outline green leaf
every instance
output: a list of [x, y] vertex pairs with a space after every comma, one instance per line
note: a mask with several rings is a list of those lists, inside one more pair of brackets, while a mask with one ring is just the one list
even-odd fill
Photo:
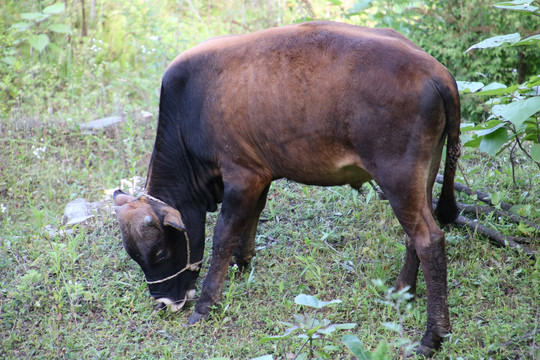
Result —
[[480, 91], [476, 92], [475, 95], [486, 96], [494, 96], [507, 94], [512, 92], [518, 89], [519, 85], [514, 85], [510, 87], [502, 87], [489, 89], [485, 90], [486, 87], [487, 89], [487, 86]]
[[334, 324], [335, 328], [338, 330], [348, 330], [356, 327], [358, 325], [355, 323], [345, 323], [341, 324]]
[[57, 33], [70, 34], [72, 34], [72, 31], [70, 26], [66, 24], [52, 24], [47, 28], [50, 30]]
[[357, 15], [363, 13], [366, 9], [370, 8], [373, 1], [374, 0], [362, 0], [360, 1], [356, 1], [353, 6], [348, 12], [347, 15], [351, 16], [353, 15]]
[[539, 45], [540, 43], [540, 34], [537, 34], [523, 39], [513, 44], [512, 45], [512, 46], [527, 45]]
[[331, 352], [329, 353], [340, 351], [341, 349], [341, 347], [340, 346], [332, 345], [326, 345], [322, 348], [327, 352]]
[[30, 37], [28, 40], [31, 46], [38, 51], [41, 52], [44, 50], [49, 43], [49, 37], [45, 34], [41, 34], [39, 35]]
[[30, 23], [24, 22], [19, 22], [14, 24], [8, 29], [13, 30], [20, 31], [24, 31], [28, 29], [30, 27]]
[[362, 360], [371, 360], [372, 358], [371, 353], [366, 350], [362, 343], [357, 336], [353, 335], [345, 335], [340, 339], [345, 345], [353, 354], [357, 359]]
[[518, 85], [515, 85], [509, 88], [505, 84], [494, 82], [485, 86], [480, 90], [482, 91], [475, 92], [475, 95], [490, 96], [497, 95], [501, 95], [512, 92], [518, 88]]
[[314, 334], [321, 328], [321, 325], [318, 325], [314, 327], [307, 330], [306, 333], [309, 338], [315, 338]]
[[321, 334], [328, 335], [339, 329], [337, 329], [333, 324], [325, 328], [320, 328], [316, 331]]
[[392, 322], [384, 322], [383, 321], [382, 326], [388, 330], [398, 333], [402, 332], [401, 331], [401, 327], [399, 324]]
[[342, 324], [331, 324], [324, 328], [318, 329], [317, 332], [323, 334], [328, 335], [337, 330], [348, 330], [354, 328], [358, 324], [354, 323], [346, 323]]
[[482, 91], [485, 91], [497, 89], [504, 89], [508, 87], [504, 84], [496, 82], [492, 82], [494, 83], [491, 83], [482, 88]]
[[492, 156], [495, 156], [500, 148], [508, 141], [508, 137], [506, 128], [499, 128], [498, 130], [483, 137], [482, 138], [479, 148], [482, 151], [487, 153]]
[[263, 355], [265, 356], [255, 357], [257, 358], [253, 358], [250, 360], [273, 360], [273, 355]]
[[470, 147], [477, 147], [480, 145], [481, 141], [482, 138], [475, 136], [473, 137], [467, 134], [463, 134], [460, 138], [463, 144], [463, 146]]
[[262, 344], [267, 342], [280, 340], [288, 338], [297, 330], [301, 328], [300, 327], [296, 325], [292, 327], [288, 329], [287, 329], [283, 335], [269, 336], [265, 336], [259, 340], [258, 344]]
[[540, 75], [536, 75], [534, 76], [533, 76], [526, 82], [522, 84], [522, 87], [529, 88], [529, 89], [533, 87], [533, 86], [540, 85]]
[[475, 125], [474, 123], [467, 123], [464, 122], [460, 123], [460, 130], [463, 131], [471, 130]]
[[299, 294], [295, 299], [295, 303], [299, 305], [301, 305], [319, 309], [325, 306], [331, 305], [334, 304], [341, 303], [342, 301], [338, 299], [334, 300], [328, 302], [320, 300], [313, 296], [303, 294]]
[[46, 7], [43, 9], [43, 13], [48, 14], [57, 14], [63, 12], [65, 9], [65, 4], [62, 2], [58, 2], [56, 3]]
[[484, 84], [480, 82], [459, 81], [458, 81], [456, 81], [458, 87], [458, 91], [468, 93], [473, 93], [484, 87]]
[[20, 15], [23, 19], [28, 20], [34, 21], [39, 22], [37, 21], [42, 21], [49, 17], [49, 15], [41, 13], [21, 13]]
[[506, 43], [514, 43], [520, 40], [521, 37], [519, 33], [512, 33], [514, 34], [509, 34], [492, 37], [484, 40], [468, 48], [465, 52], [466, 53], [474, 49], [480, 49], [498, 47]]
[[492, 120], [476, 125], [472, 123], [462, 123], [459, 130], [463, 131], [461, 132], [466, 131], [483, 130], [492, 128], [504, 123], [502, 121], [498, 119], [492, 119]]
[[[505, 126], [505, 123], [499, 121], [499, 124], [497, 124], [494, 126], [488, 126], [481, 130], [476, 131], [476, 135], [479, 137], [485, 136], [490, 134]], [[494, 122], [489, 122], [492, 123]]]
[[389, 345], [386, 341], [382, 341], [372, 355], [372, 360], [391, 360], [392, 358], [392, 354], [391, 354]]
[[494, 5], [494, 7], [511, 10], [531, 13], [536, 12], [539, 8], [536, 6], [530, 5], [535, 1], [529, 0], [514, 0], [516, 1], [505, 2], [499, 3]]
[[12, 66], [14, 65], [15, 59], [14, 57], [10, 56], [5, 56], [7, 57], [2, 57], [0, 60], [1, 61], [6, 64]]
[[530, 154], [534, 161], [540, 162], [540, 144], [534, 144], [531, 149], [531, 150]]
[[539, 111], [540, 111], [540, 96], [536, 96], [521, 100], [515, 101], [509, 104], [503, 105], [497, 105], [492, 108], [493, 114], [513, 123], [516, 127], [520, 127], [527, 119]]

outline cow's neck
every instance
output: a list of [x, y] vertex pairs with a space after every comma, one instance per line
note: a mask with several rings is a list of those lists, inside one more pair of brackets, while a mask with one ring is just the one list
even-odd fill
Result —
[[185, 143], [178, 131], [165, 131], [163, 126], [158, 126], [155, 144], [149, 167], [146, 184], [146, 192], [151, 195], [160, 199], [181, 211], [194, 210], [214, 211], [218, 201], [211, 187], [214, 187], [211, 180], [211, 170], [199, 161], [189, 152]]

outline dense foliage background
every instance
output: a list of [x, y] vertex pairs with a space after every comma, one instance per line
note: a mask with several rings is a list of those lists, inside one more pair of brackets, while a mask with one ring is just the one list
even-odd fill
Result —
[[[247, 32], [297, 21], [313, 19], [327, 19], [350, 22], [360, 25], [393, 27], [406, 35], [448, 67], [457, 79], [498, 81], [506, 84], [521, 83], [539, 72], [540, 56], [537, 47], [502, 47], [493, 50], [463, 54], [469, 46], [491, 36], [518, 32], [524, 37], [538, 33], [538, 18], [517, 12], [503, 11], [492, 6], [493, 2], [482, 0], [464, 1], [322, 1], [278, 0], [256, 1], [227, 1], [212, 3], [201, 1], [117, 1], [91, 0], [69, 1], [2, 0], [2, 15], [0, 19], [0, 72], [2, 81], [1, 114], [5, 117], [29, 107], [36, 114], [81, 110], [98, 105], [155, 101], [155, 94], [151, 99], [145, 90], [159, 77], [165, 66], [180, 52], [210, 37], [225, 34]], [[124, 81], [127, 75], [131, 80], [128, 86]], [[100, 107], [105, 111], [119, 110]]]
[[[402, 300], [374, 279], [383, 279], [389, 285], [397, 277], [404, 249], [403, 234], [387, 203], [377, 201], [375, 192], [368, 188], [361, 194], [346, 188], [311, 188], [282, 181], [272, 187], [257, 238], [258, 256], [250, 274], [232, 274], [227, 282], [223, 304], [204, 325], [185, 329], [186, 314], [174, 315], [152, 312], [142, 274], [122, 249], [113, 214], [104, 211], [87, 225], [74, 228], [61, 224], [65, 203], [80, 197], [93, 201], [104, 199], [104, 190], [120, 185], [120, 179], [144, 176], [153, 142], [161, 76], [169, 62], [181, 52], [213, 36], [254, 31], [269, 27], [316, 19], [342, 21], [365, 26], [392, 27], [406, 35], [441, 62], [456, 76], [462, 91], [463, 141], [466, 146], [457, 180], [491, 195], [495, 207], [501, 208], [501, 199], [514, 204], [511, 210], [537, 223], [540, 219], [540, 90], [540, 15], [537, 2], [514, 0], [498, 7], [490, 0], [409, 1], [357, 0], [0, 0], [0, 275], [0, 353], [7, 358], [250, 358], [267, 354], [290, 359], [295, 357], [346, 358], [352, 355], [333, 334], [309, 344], [317, 355], [291, 336], [270, 338], [285, 331], [282, 321], [313, 322], [328, 318], [361, 339], [367, 348], [388, 359], [403, 355], [425, 326], [425, 288], [420, 285], [418, 298], [411, 306], [398, 308]], [[539, 359], [538, 310], [539, 299], [538, 262], [519, 251], [494, 246], [474, 231], [455, 228], [447, 231], [451, 315], [455, 330], [438, 357], [445, 358]], [[536, 252], [539, 234], [526, 224], [487, 214], [478, 220], [501, 234], [520, 236]], [[312, 311], [293, 299], [302, 292], [330, 300], [340, 297], [344, 303]], [[121, 117], [121, 125], [91, 133], [82, 125], [107, 116]], [[501, 35], [512, 35], [504, 41], [495, 40], [467, 51], [471, 46]], [[208, 249], [216, 216], [209, 215]], [[476, 204], [477, 196], [461, 195], [460, 201]]]

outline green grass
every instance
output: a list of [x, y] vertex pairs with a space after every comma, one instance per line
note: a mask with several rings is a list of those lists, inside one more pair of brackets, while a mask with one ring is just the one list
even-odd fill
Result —
[[[206, 322], [190, 327], [184, 326], [193, 307], [182, 313], [153, 312], [142, 272], [123, 250], [110, 199], [105, 199], [104, 190], [120, 185], [119, 180], [137, 175], [144, 177], [155, 135], [155, 120], [146, 121], [140, 116], [141, 110], [156, 113], [160, 76], [166, 63], [178, 52], [212, 35], [235, 33], [253, 30], [308, 16], [303, 1], [289, 8], [261, 9], [231, 0], [213, 8], [194, 3], [200, 7], [178, 9], [173, 1], [144, 13], [136, 9], [112, 14], [131, 20], [132, 30], [149, 49], [155, 41], [162, 45], [157, 54], [142, 54], [130, 48], [127, 54], [138, 54], [137, 63], [115, 58], [105, 48], [96, 53], [83, 43], [70, 64], [71, 78], [65, 87], [51, 87], [57, 79], [42, 80], [49, 88], [23, 92], [20, 102], [0, 122], [0, 358], [79, 359], [205, 359], [216, 357], [242, 360], [273, 353], [275, 359], [291, 359], [300, 349], [302, 340], [293, 338], [259, 344], [261, 337], [283, 334], [294, 315], [313, 311], [296, 305], [293, 299], [300, 293], [315, 295], [322, 300], [342, 299], [341, 304], [319, 310], [316, 315], [336, 323], [358, 323], [355, 329], [338, 332], [322, 345], [333, 345], [332, 358], [347, 359], [353, 357], [339, 340], [342, 334], [355, 334], [370, 351], [382, 343], [400, 341], [400, 336], [382, 325], [386, 322], [398, 322], [397, 312], [380, 302], [384, 298], [371, 280], [380, 278], [391, 287], [399, 272], [404, 254], [404, 234], [388, 204], [367, 185], [360, 193], [346, 187], [310, 187], [282, 180], [273, 183], [256, 238], [257, 255], [250, 269], [243, 275], [230, 268], [221, 305], [215, 308]], [[449, 301], [453, 332], [435, 359], [539, 359], [539, 264], [524, 255], [497, 246], [465, 229], [452, 228], [446, 232], [449, 263]], [[495, 159], [467, 148], [460, 164], [470, 186], [522, 206], [522, 214], [540, 223], [540, 175], [537, 167], [522, 159], [516, 170], [516, 187], [505, 154]], [[84, 225], [73, 228], [60, 225], [65, 205], [80, 196], [90, 201], [104, 200], [110, 207]], [[417, 342], [425, 331], [426, 311], [425, 285], [420, 273], [417, 295], [404, 321], [405, 337]], [[83, 133], [78, 124], [108, 115], [122, 115], [126, 121], [113, 129], [94, 134]], [[482, 219], [496, 230], [530, 237], [529, 247], [539, 250], [538, 236], [498, 219]], [[206, 254], [198, 286], [207, 272], [212, 232], [217, 214], [208, 214]], [[324, 1], [311, 1], [317, 13], [335, 18]], [[23, 78], [40, 80], [38, 70], [56, 66], [42, 62]], [[95, 32], [112, 45], [121, 40], [108, 38], [106, 28]], [[158, 40], [145, 36], [152, 32], [163, 34]], [[393, 358], [399, 358], [399, 349], [392, 346]], [[119, 1], [109, 6], [124, 9]], [[473, 202], [460, 194], [460, 202]], [[456, 179], [464, 183], [462, 173]], [[146, 29], [152, 23], [157, 29]]]
[[[257, 255], [250, 270], [242, 275], [230, 269], [222, 303], [203, 324], [185, 327], [190, 311], [174, 314], [153, 312], [142, 272], [124, 251], [112, 211], [104, 211], [87, 225], [65, 229], [60, 225], [64, 204], [78, 196], [93, 201], [103, 199], [103, 189], [117, 185], [119, 179], [136, 174], [144, 176], [148, 154], [152, 146], [154, 124], [143, 123], [132, 113], [132, 120], [116, 129], [95, 135], [82, 134], [75, 126], [63, 122], [39, 124], [22, 119], [17, 123], [4, 123], [0, 137], [2, 173], [0, 191], [5, 210], [1, 215], [0, 276], [0, 352], [7, 358], [212, 358], [245, 359], [272, 353], [277, 358], [284, 358], [299, 351], [301, 342], [293, 338], [277, 342], [257, 344], [263, 336], [283, 334], [285, 327], [279, 321], [291, 321], [294, 314], [308, 312], [293, 302], [299, 293], [315, 295], [324, 300], [341, 299], [344, 303], [321, 311], [320, 315], [336, 323], [355, 322], [359, 326], [346, 332], [357, 335], [368, 349], [374, 349], [383, 341], [394, 342], [399, 336], [381, 326], [383, 322], [397, 322], [397, 314], [377, 301], [383, 298], [372, 283], [372, 279], [382, 279], [390, 286], [399, 272], [404, 250], [404, 235], [387, 202], [380, 201], [369, 186], [359, 193], [347, 187], [324, 188], [310, 187], [282, 180], [273, 183], [257, 236]], [[461, 229], [451, 229], [447, 234], [449, 262], [449, 296], [453, 333], [436, 358], [460, 358], [524, 359], [538, 356], [538, 335], [532, 335], [538, 325], [538, 266], [525, 256], [496, 246]], [[526, 187], [507, 189], [508, 174], [491, 170], [482, 155], [470, 152], [461, 164], [470, 174], [469, 181], [490, 192], [502, 191], [505, 199], [520, 199], [538, 209], [538, 197], [531, 186], [527, 197], [520, 197]], [[425, 328], [425, 286], [421, 277], [417, 297], [404, 324], [406, 337], [418, 341]], [[520, 180], [538, 185], [539, 177], [524, 165], [518, 168]], [[208, 214], [207, 254], [201, 278], [206, 274], [211, 234], [217, 214]], [[351, 357], [335, 335], [335, 358]], [[538, 211], [529, 214], [538, 220]], [[537, 250], [538, 241], [531, 244]]]

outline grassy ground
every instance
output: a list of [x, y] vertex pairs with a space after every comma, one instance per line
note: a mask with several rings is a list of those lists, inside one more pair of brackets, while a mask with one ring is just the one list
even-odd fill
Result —
[[[333, 359], [352, 357], [338, 339], [345, 333], [356, 334], [368, 349], [374, 349], [383, 341], [393, 342], [401, 337], [381, 325], [385, 322], [398, 322], [398, 314], [379, 302], [383, 296], [372, 283], [372, 279], [381, 279], [390, 286], [400, 270], [404, 249], [404, 235], [387, 202], [381, 201], [368, 186], [361, 194], [347, 187], [327, 188], [309, 187], [284, 181], [274, 182], [257, 236], [258, 254], [250, 271], [240, 275], [232, 269], [225, 287], [222, 306], [214, 310], [209, 320], [194, 327], [184, 326], [190, 311], [174, 314], [153, 311], [141, 271], [123, 250], [112, 211], [104, 211], [85, 226], [66, 228], [60, 225], [65, 203], [80, 196], [92, 201], [103, 199], [104, 189], [117, 186], [120, 179], [137, 174], [143, 176], [153, 140], [154, 123], [141, 120], [138, 109], [127, 115], [128, 121], [113, 130], [93, 135], [83, 133], [72, 123], [52, 120], [40, 123], [24, 118], [2, 123], [0, 135], [1, 193], [2, 211], [0, 215], [0, 354], [6, 358], [175, 358], [198, 359], [209, 358], [246, 359], [273, 353], [275, 358], [293, 358], [302, 342], [295, 338], [262, 344], [257, 343], [264, 336], [282, 334], [286, 328], [280, 321], [291, 321], [294, 315], [312, 312], [295, 304], [294, 297], [301, 293], [316, 295], [322, 300], [342, 299], [342, 304], [319, 311], [318, 316], [339, 323], [358, 322], [356, 329], [340, 331], [319, 347], [328, 346]], [[450, 229], [447, 233], [449, 264], [449, 298], [453, 332], [436, 359], [523, 359], [538, 358], [538, 324], [539, 286], [538, 265], [524, 256], [497, 246], [462, 229]], [[498, 194], [504, 199], [530, 205], [529, 214], [539, 220], [538, 172], [525, 164], [516, 168], [520, 188], [511, 186], [511, 174], [490, 160], [472, 152], [465, 155], [462, 165], [475, 188]], [[405, 337], [419, 341], [425, 326], [425, 286], [421, 278], [417, 297], [404, 321]], [[216, 215], [209, 214], [207, 254]], [[487, 218], [488, 222], [503, 232], [511, 227]], [[539, 241], [533, 239], [531, 245], [537, 250]], [[398, 357], [399, 349], [393, 346], [394, 357]], [[208, 265], [208, 255], [202, 275]]]
[[[179, 22], [146, 21], [147, 13], [139, 12], [141, 40], [156, 42], [160, 55], [139, 55], [137, 68], [96, 60], [110, 51], [91, 47], [73, 59], [74, 79], [80, 71], [80, 80], [46, 98], [39, 91], [22, 94], [20, 107], [0, 121], [0, 336], [0, 358], [81, 359], [206, 359], [210, 358], [247, 359], [272, 353], [275, 359], [292, 359], [301, 350], [302, 340], [296, 337], [260, 344], [262, 337], [283, 334], [294, 315], [314, 312], [295, 303], [294, 298], [301, 293], [316, 295], [322, 300], [342, 299], [343, 303], [316, 311], [316, 316], [337, 323], [358, 323], [355, 329], [338, 331], [316, 346], [327, 351], [334, 360], [353, 357], [339, 340], [342, 334], [355, 334], [371, 351], [384, 342], [392, 343], [405, 338], [418, 342], [425, 329], [426, 288], [420, 274], [417, 299], [400, 315], [380, 301], [385, 299], [371, 280], [381, 279], [390, 287], [401, 269], [405, 236], [387, 203], [383, 201], [367, 186], [361, 194], [346, 187], [320, 188], [279, 181], [272, 186], [257, 234], [257, 256], [248, 272], [242, 275], [230, 269], [221, 306], [216, 308], [207, 321], [192, 327], [184, 326], [191, 310], [180, 313], [153, 312], [141, 269], [124, 252], [112, 208], [101, 212], [87, 224], [73, 228], [61, 225], [65, 204], [79, 197], [110, 204], [103, 191], [120, 185], [120, 180], [145, 173], [154, 138], [155, 120], [144, 120], [140, 111], [156, 111], [160, 75], [174, 48], [163, 43], [187, 47], [215, 34], [254, 30], [310, 15], [308, 9], [300, 11], [267, 9], [266, 17], [247, 8], [241, 14], [216, 6], [214, 13], [189, 10]], [[497, 246], [466, 230], [453, 228], [446, 231], [449, 262], [449, 300], [453, 332], [435, 359], [539, 359], [539, 265], [522, 254]], [[494, 160], [468, 150], [460, 163], [472, 187], [521, 206], [523, 214], [540, 223], [540, 176], [538, 169], [525, 160], [516, 167], [516, 187], [506, 158]], [[94, 134], [83, 133], [78, 124], [112, 114], [122, 115], [126, 121], [117, 127]], [[500, 231], [530, 237], [530, 247], [537, 250], [540, 242], [525, 227], [486, 217], [485, 222]], [[201, 280], [207, 271], [210, 250], [209, 246], [216, 214], [208, 214], [207, 249]], [[163, 38], [148, 37], [141, 24], [154, 24]], [[405, 334], [400, 335], [383, 324], [389, 322], [397, 323], [401, 317]], [[180, 38], [170, 40], [166, 37], [179, 27]], [[393, 345], [391, 358], [399, 358], [400, 348]]]

